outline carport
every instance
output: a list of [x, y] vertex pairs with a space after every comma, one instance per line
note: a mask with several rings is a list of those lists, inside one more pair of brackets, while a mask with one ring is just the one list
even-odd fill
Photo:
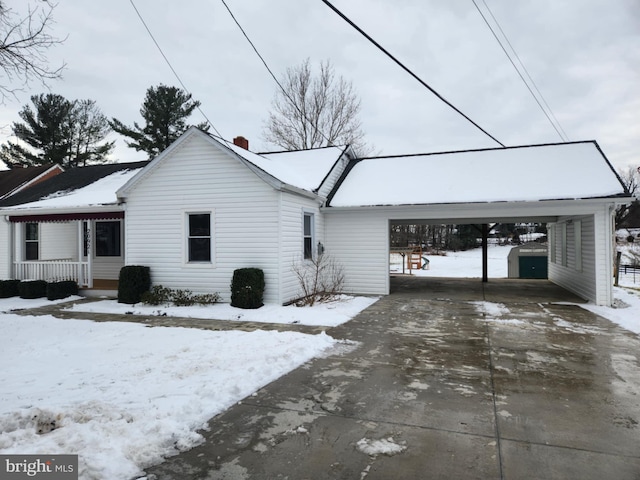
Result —
[[[530, 222], [545, 222], [549, 230], [549, 249], [548, 272], [550, 281], [596, 304], [609, 305], [613, 302], [612, 289], [614, 250], [614, 231], [613, 218], [616, 206], [632, 200], [624, 186], [595, 141], [428, 154], [357, 159], [347, 168], [324, 207], [326, 250], [344, 267], [346, 290], [355, 294], [389, 294], [389, 238], [390, 224], [480, 224]], [[430, 183], [411, 188], [406, 186], [406, 172], [428, 172]]]

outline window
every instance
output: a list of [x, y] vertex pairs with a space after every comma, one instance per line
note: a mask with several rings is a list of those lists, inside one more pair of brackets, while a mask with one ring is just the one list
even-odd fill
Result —
[[38, 223], [25, 223], [25, 260], [36, 260], [39, 258], [39, 254]]
[[305, 213], [303, 217], [303, 245], [304, 259], [313, 259], [314, 232], [314, 215], [310, 213]]
[[188, 262], [211, 262], [211, 213], [194, 213], [188, 215]]
[[96, 257], [117, 257], [121, 256], [121, 225], [119, 221], [101, 221], [95, 223], [95, 253]]

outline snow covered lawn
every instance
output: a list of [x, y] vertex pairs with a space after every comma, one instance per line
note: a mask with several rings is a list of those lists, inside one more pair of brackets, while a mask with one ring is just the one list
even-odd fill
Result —
[[[325, 334], [309, 335], [292, 332], [240, 331], [217, 332], [183, 328], [150, 328], [134, 323], [98, 323], [86, 320], [62, 320], [49, 316], [21, 316], [4, 312], [0, 316], [0, 361], [3, 367], [0, 376], [0, 452], [26, 454], [79, 454], [81, 479], [126, 479], [141, 474], [144, 467], [160, 462], [163, 457], [191, 448], [202, 440], [197, 430], [206, 426], [206, 421], [231, 405], [314, 357], [327, 353], [338, 343]], [[0, 300], [0, 312], [7, 309], [7, 304], [18, 299]]]
[[252, 310], [236, 308], [224, 303], [204, 306], [179, 307], [171, 306], [152, 306], [141, 304], [130, 305], [121, 304], [114, 300], [103, 300], [94, 302], [73, 304], [67, 311], [94, 313], [108, 313], [129, 314], [153, 316], [162, 315], [191, 318], [289, 324], [295, 324], [332, 327], [342, 324], [352, 318], [361, 311], [376, 302], [380, 297], [360, 297], [342, 296], [335, 301], [327, 303], [317, 304], [312, 307], [281, 306], [272, 304], [268, 304], [258, 309]]

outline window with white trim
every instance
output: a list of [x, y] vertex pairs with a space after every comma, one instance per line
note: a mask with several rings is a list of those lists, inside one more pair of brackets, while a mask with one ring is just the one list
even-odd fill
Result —
[[187, 261], [191, 263], [196, 263], [211, 262], [212, 255], [211, 242], [212, 238], [211, 233], [211, 213], [187, 213]]
[[25, 223], [25, 260], [38, 260], [39, 256], [39, 224], [37, 223], [27, 222], [29, 223]]
[[314, 213], [304, 213], [303, 218], [303, 253], [304, 259], [313, 259], [314, 232]]

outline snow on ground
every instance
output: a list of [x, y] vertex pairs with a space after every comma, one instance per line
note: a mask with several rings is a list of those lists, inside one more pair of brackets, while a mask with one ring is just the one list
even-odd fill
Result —
[[[205, 426], [207, 420], [258, 389], [335, 345], [336, 341], [325, 335], [308, 335], [291, 332], [214, 332], [181, 328], [150, 328], [134, 323], [97, 323], [86, 320], [60, 320], [50, 316], [17, 316], [10, 311], [56, 304], [46, 299], [26, 300], [15, 297], [0, 300], [0, 361], [3, 366], [0, 383], [0, 453], [58, 454], [67, 453], [79, 454], [81, 479], [129, 478], [141, 474], [143, 469], [178, 451], [189, 449], [202, 440], [197, 431]], [[343, 323], [374, 302], [378, 298], [342, 297], [340, 301], [309, 307], [267, 305], [257, 310], [241, 310], [222, 304], [205, 307], [154, 307], [125, 305], [106, 300], [84, 305], [87, 310], [114, 313], [166, 314], [189, 317], [331, 326]], [[78, 300], [82, 297], [73, 297], [62, 301]], [[79, 305], [71, 310], [82, 311]]]
[[[325, 334], [309, 335], [291, 332], [248, 332], [230, 331], [218, 332], [181, 328], [148, 327], [134, 323], [62, 320], [49, 316], [19, 316], [9, 312], [14, 309], [34, 307], [53, 303], [48, 300], [0, 299], [0, 364], [0, 453], [79, 454], [81, 479], [130, 478], [140, 474], [145, 467], [161, 461], [163, 457], [192, 447], [202, 440], [197, 430], [206, 426], [207, 420], [268, 383], [316, 356], [325, 354], [338, 343]], [[223, 304], [206, 307], [150, 307], [121, 305], [111, 300], [75, 306], [74, 311], [84, 308], [104, 312], [134, 311], [143, 314], [161, 314], [198, 317], [206, 310], [209, 318], [317, 325], [339, 325], [373, 302], [376, 298], [345, 298], [339, 302], [303, 308], [268, 305], [258, 310], [239, 310]], [[431, 269], [416, 272], [421, 275], [472, 277], [481, 276], [480, 249], [451, 253], [445, 257], [429, 256]], [[640, 334], [640, 290], [615, 288], [616, 308], [579, 305]], [[489, 251], [489, 272], [491, 277], [506, 277], [506, 260], [510, 247], [492, 246]], [[357, 447], [369, 455], [400, 453], [402, 445], [363, 439]], [[503, 305], [478, 302], [478, 308], [498, 321], [505, 314]]]
[[70, 311], [79, 312], [113, 313], [143, 315], [162, 315], [193, 318], [271, 323], [294, 324], [331, 327], [339, 325], [347, 321], [361, 311], [377, 301], [379, 297], [356, 297], [342, 296], [335, 301], [327, 303], [317, 304], [312, 307], [281, 306], [272, 304], [268, 304], [258, 309], [251, 310], [236, 308], [226, 304], [218, 304], [203, 306], [177, 307], [173, 306], [152, 306], [141, 304], [129, 305], [121, 304], [114, 300], [104, 300], [95, 302], [75, 304], [67, 309]]
[[592, 304], [584, 304], [580, 306], [609, 320], [617, 324], [630, 331], [640, 334], [640, 291], [635, 289], [614, 287], [614, 293], [615, 303], [614, 307], [599, 306]]
[[197, 445], [202, 439], [197, 430], [204, 428], [209, 419], [261, 387], [337, 344], [327, 334], [309, 335], [292, 332], [240, 331], [217, 332], [183, 328], [150, 328], [134, 323], [98, 323], [85, 320], [63, 320], [48, 316], [20, 316], [4, 312], [0, 317], [0, 362], [3, 368], [0, 374], [0, 454], [79, 454], [81, 479], [131, 478], [141, 474], [144, 467], [160, 462], [162, 458]]
[[[423, 254], [429, 261], [428, 269], [411, 270], [411, 274], [418, 276], [451, 277], [482, 277], [482, 262], [481, 249], [477, 248], [464, 251], [448, 252], [444, 256]], [[488, 252], [488, 274], [490, 278], [506, 278], [508, 274], [507, 256], [513, 246], [489, 245]], [[391, 254], [390, 269], [391, 273], [403, 273], [402, 258], [399, 254]], [[409, 273], [405, 259], [405, 273]]]
[[[620, 287], [614, 287], [614, 296], [617, 300], [615, 307], [606, 307], [589, 304], [579, 305], [633, 332], [640, 334], [640, 284], [640, 273], [629, 273], [625, 275], [620, 273], [619, 283]], [[453, 277], [482, 277], [482, 271], [481, 248], [471, 249], [471, 250], [455, 252], [447, 252], [447, 256], [429, 255], [422, 255], [429, 260], [429, 268], [425, 270], [412, 270], [410, 274], [418, 276]], [[490, 278], [506, 278], [508, 274], [507, 258], [512, 246], [489, 245], [488, 252], [488, 272]], [[398, 254], [391, 254], [391, 272], [402, 272], [402, 257]], [[481, 308], [499, 308], [499, 305], [485, 305]], [[492, 311], [484, 313], [491, 314], [498, 314]], [[405, 264], [405, 273], [409, 272]]]

